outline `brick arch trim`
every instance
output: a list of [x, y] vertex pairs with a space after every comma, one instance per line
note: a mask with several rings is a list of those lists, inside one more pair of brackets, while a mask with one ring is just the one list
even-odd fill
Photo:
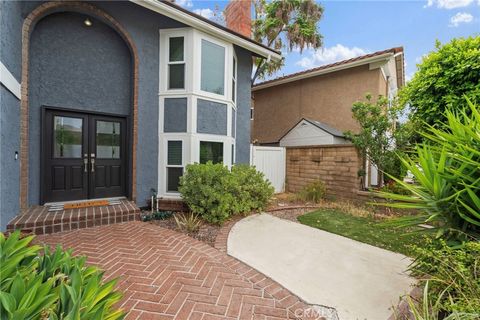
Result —
[[132, 131], [131, 156], [131, 186], [130, 188], [132, 200], [136, 201], [136, 166], [137, 154], [136, 149], [137, 145], [138, 115], [138, 52], [132, 38], [122, 25], [107, 13], [93, 5], [78, 1], [50, 1], [42, 4], [35, 8], [24, 20], [22, 30], [22, 63], [21, 86], [21, 97], [20, 110], [21, 114], [20, 129], [20, 208], [24, 208], [28, 207], [29, 154], [29, 98], [28, 94], [29, 90], [29, 56], [30, 36], [35, 27], [36, 23], [43, 18], [53, 13], [60, 12], [76, 12], [85, 14], [93, 17], [105, 23], [117, 32], [125, 42], [130, 51], [132, 59], [133, 67], [132, 109], [131, 120]]

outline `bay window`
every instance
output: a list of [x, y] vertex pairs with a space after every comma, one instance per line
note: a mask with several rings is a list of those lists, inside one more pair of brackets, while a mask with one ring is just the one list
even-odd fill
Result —
[[236, 144], [236, 121], [238, 117], [236, 103], [238, 99], [238, 62], [234, 46], [230, 43], [189, 27], [160, 30], [159, 71], [159, 113], [158, 196], [167, 198], [180, 199], [179, 182], [186, 169], [186, 165], [193, 163], [219, 163], [229, 167], [235, 162]]

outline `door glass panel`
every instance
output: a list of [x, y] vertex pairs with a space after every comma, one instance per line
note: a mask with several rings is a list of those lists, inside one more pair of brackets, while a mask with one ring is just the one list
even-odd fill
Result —
[[96, 158], [119, 159], [120, 157], [120, 122], [100, 121], [96, 121]]
[[82, 142], [83, 120], [84, 119], [61, 116], [54, 116], [54, 158], [82, 158]]

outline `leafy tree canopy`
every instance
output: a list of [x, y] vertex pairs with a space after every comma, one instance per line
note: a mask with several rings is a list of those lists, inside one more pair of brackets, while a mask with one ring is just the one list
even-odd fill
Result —
[[465, 95], [473, 101], [480, 102], [480, 36], [464, 38], [457, 38], [448, 43], [443, 45], [437, 40], [436, 45], [436, 50], [424, 57], [411, 81], [401, 90], [399, 97], [403, 105], [409, 104], [411, 111], [410, 116], [412, 120], [418, 124], [426, 123], [434, 126], [446, 122], [445, 111], [450, 107], [457, 109], [463, 109], [467, 107]]
[[398, 118], [402, 115], [403, 109], [396, 104], [390, 103], [383, 95], [373, 100], [371, 95], [367, 93], [365, 101], [359, 101], [355, 103], [352, 108], [353, 118], [357, 120], [361, 128], [359, 132], [355, 133], [348, 131], [344, 133], [367, 159], [374, 163], [381, 172], [385, 172], [394, 177], [401, 177], [403, 173], [396, 153], [406, 150], [411, 129], [408, 123], [402, 124], [397, 122]]
[[[271, 1], [263, 0], [254, 0], [255, 16], [252, 22], [252, 32], [254, 40], [279, 50], [287, 48], [290, 51], [297, 47], [301, 52], [306, 48], [312, 48], [316, 49], [322, 47], [322, 37], [317, 28], [317, 24], [321, 18], [323, 13], [323, 7], [312, 0], [275, 0]], [[255, 58], [256, 71], [252, 79], [252, 83], [258, 78], [262, 79], [266, 76], [272, 75], [284, 65], [283, 59], [279, 62], [267, 62], [265, 59]]]

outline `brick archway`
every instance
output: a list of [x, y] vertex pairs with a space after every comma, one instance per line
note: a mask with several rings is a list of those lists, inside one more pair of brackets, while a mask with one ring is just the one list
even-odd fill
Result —
[[135, 45], [132, 39], [126, 30], [111, 16], [102, 10], [90, 4], [77, 1], [57, 1], [53, 2], [46, 2], [34, 9], [24, 20], [22, 31], [22, 64], [21, 87], [21, 105], [20, 110], [21, 114], [20, 129], [20, 209], [28, 207], [29, 164], [29, 73], [30, 37], [34, 29], [37, 22], [43, 18], [53, 13], [60, 12], [75, 12], [85, 14], [93, 17], [101, 21], [116, 31], [125, 42], [131, 53], [133, 68], [132, 81], [133, 79], [131, 123], [132, 128], [131, 147], [131, 178], [130, 195], [132, 200], [136, 201], [136, 153], [137, 139], [138, 117], [138, 53]]

